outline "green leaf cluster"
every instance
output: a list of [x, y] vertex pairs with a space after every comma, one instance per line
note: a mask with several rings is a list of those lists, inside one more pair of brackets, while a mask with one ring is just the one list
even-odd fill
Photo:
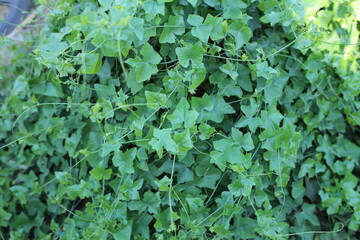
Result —
[[70, 0], [66, 1], [40, 1], [47, 6], [39, 6], [37, 11], [50, 8], [41, 28], [34, 27], [22, 46], [9, 39], [0, 38], [0, 46], [9, 48], [14, 56], [9, 65], [0, 65], [0, 239], [113, 239], [117, 240], [174, 239], [320, 239], [358, 239], [360, 227], [360, 140], [360, 91], [359, 40], [360, 1], [258, 0]]

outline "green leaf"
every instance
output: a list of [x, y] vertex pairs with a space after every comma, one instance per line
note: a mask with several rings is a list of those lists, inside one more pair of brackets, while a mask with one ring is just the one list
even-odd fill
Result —
[[236, 20], [231, 24], [229, 25], [228, 30], [231, 35], [235, 38], [235, 43], [236, 49], [239, 49], [249, 42], [249, 41], [252, 36], [252, 32], [250, 28], [245, 24], [240, 21], [241, 20]]
[[121, 224], [120, 226], [121, 230], [112, 235], [115, 237], [115, 240], [130, 240], [131, 238], [132, 232], [133, 220], [131, 219], [126, 223], [128, 224]]
[[187, 0], [194, 8], [196, 5], [198, 0]]
[[221, 71], [227, 74], [234, 80], [238, 77], [238, 73], [237, 72], [234, 65], [229, 61], [227, 59], [226, 64], [223, 64], [220, 68]]
[[234, 128], [231, 129], [232, 137], [237, 144], [242, 147], [245, 151], [249, 151], [253, 150], [255, 146], [254, 146], [252, 138], [250, 133], [249, 132], [244, 135], [243, 134], [242, 132]]
[[153, 193], [149, 191], [148, 191], [144, 193], [144, 197], [143, 200], [144, 202], [147, 206], [149, 212], [155, 214], [157, 214], [159, 210], [159, 207], [161, 203], [160, 193], [159, 192]]
[[272, 79], [274, 75], [275, 74], [279, 72], [273, 68], [268, 66], [268, 62], [266, 61], [264, 61], [260, 63], [257, 63], [253, 66], [255, 66], [255, 71], [257, 76], [260, 77], [264, 77], [266, 79]]
[[101, 69], [102, 63], [101, 58], [99, 53], [84, 53], [80, 55], [79, 56], [81, 60], [81, 65], [80, 72], [83, 74], [92, 74], [99, 73]]
[[166, 176], [165, 176], [160, 180], [155, 180], [155, 183], [158, 187], [160, 191], [169, 191], [170, 187], [171, 183], [172, 185], [172, 180]]
[[123, 153], [121, 150], [119, 153], [115, 153], [112, 159], [114, 166], [118, 167], [119, 171], [123, 174], [127, 173], [130, 174], [135, 172], [134, 167], [134, 161], [136, 157], [137, 152], [137, 148], [132, 148]]
[[155, 92], [153, 92], [145, 91], [145, 95], [148, 107], [156, 110], [157, 109], [160, 107], [165, 107], [167, 103], [167, 99], [166, 95], [161, 93]]
[[230, 191], [234, 196], [238, 197], [242, 195], [242, 196], [246, 197], [250, 195], [251, 194], [252, 186], [256, 185], [255, 184], [252, 180], [253, 179], [250, 179], [241, 174], [240, 174], [237, 180], [230, 184], [228, 187]]
[[198, 122], [210, 120], [219, 123], [223, 120], [225, 114], [231, 114], [235, 112], [235, 110], [228, 104], [227, 104], [221, 96], [215, 95], [210, 96], [206, 94], [204, 94], [202, 98], [193, 97], [191, 101], [192, 108], [196, 110], [199, 114]]
[[270, 23], [271, 26], [273, 26], [281, 21], [281, 19], [283, 15], [283, 13], [282, 12], [270, 11], [272, 12], [268, 13], [264, 16], [259, 19], [265, 23]]
[[216, 184], [219, 180], [220, 179], [221, 173], [219, 170], [214, 167], [210, 166], [206, 166], [206, 170], [204, 174], [200, 174], [197, 172], [198, 173], [196, 174], [201, 176], [195, 179], [197, 180], [194, 180], [194, 184], [200, 187], [205, 188], [215, 189], [216, 188]]
[[204, 119], [213, 121], [219, 123], [223, 120], [225, 114], [231, 114], [235, 113], [235, 111], [232, 106], [224, 101], [223, 97], [222, 97], [218, 95], [212, 95], [211, 98], [212, 104], [213, 102], [213, 107], [212, 111], [207, 112], [206, 116]]
[[305, 224], [305, 220], [309, 221], [312, 225], [316, 226], [320, 226], [320, 223], [317, 217], [314, 213], [315, 209], [316, 209], [316, 205], [305, 203], [302, 206], [302, 212], [298, 212], [295, 216], [299, 225], [303, 225]]
[[191, 30], [191, 34], [201, 40], [202, 42], [207, 43], [211, 33], [212, 29], [212, 25], [203, 23], [204, 18], [198, 15], [189, 14], [187, 21], [190, 25], [194, 26]]
[[0, 226], [3, 227], [7, 227], [9, 224], [8, 220], [9, 220], [12, 215], [12, 214], [6, 211], [2, 208], [0, 208]]
[[239, 0], [222, 0], [222, 5], [224, 9], [223, 12], [224, 17], [227, 18], [233, 19], [237, 19], [239, 18], [241, 13], [242, 13], [242, 9], [244, 9], [248, 6], [243, 1]]
[[169, 16], [169, 19], [164, 28], [160, 36], [159, 41], [161, 43], [174, 43], [176, 38], [176, 35], [180, 35], [184, 33], [185, 31], [185, 24], [183, 19], [182, 16]]
[[140, 52], [142, 56], [142, 58], [141, 59], [138, 55], [134, 58], [126, 60], [126, 64], [127, 63], [132, 67], [133, 67], [132, 71], [136, 78], [136, 82], [140, 83], [150, 79], [152, 75], [156, 74], [158, 71], [157, 65], [161, 62], [162, 58], [161, 57], [153, 48], [149, 43], [145, 42]]
[[90, 171], [91, 176], [92, 176], [97, 180], [102, 180], [102, 179], [106, 180], [110, 179], [112, 173], [112, 169], [105, 169], [103, 165], [104, 165], [103, 161], [101, 161], [96, 168]]
[[297, 199], [301, 197], [301, 199], [304, 195], [305, 191], [305, 187], [303, 185], [303, 181], [301, 180], [302, 181], [293, 182], [292, 184], [292, 188], [291, 193], [294, 198]]
[[209, 26], [211, 26], [210, 36], [211, 40], [216, 41], [224, 38], [225, 35], [224, 34], [223, 28], [222, 26], [223, 18], [219, 17], [215, 17], [210, 14], [208, 14], [203, 24]]
[[184, 80], [187, 81], [191, 82], [190, 86], [189, 87], [189, 91], [191, 94], [195, 94], [196, 90], [197, 87], [205, 80], [206, 76], [206, 68], [205, 68], [203, 63], [202, 63], [197, 67], [193, 68], [189, 71], [186, 71]]
[[152, 147], [157, 153], [160, 158], [162, 157], [163, 153], [163, 149], [165, 149], [169, 152], [173, 154], [175, 154], [179, 152], [179, 148], [175, 142], [171, 137], [172, 128], [162, 129], [156, 129], [155, 127], [153, 135], [154, 136], [149, 143]]
[[201, 123], [199, 126], [199, 131], [200, 131], [202, 135], [199, 136], [201, 140], [209, 139], [211, 135], [215, 132], [215, 128], [205, 123]]
[[167, 117], [170, 121], [172, 125], [173, 129], [175, 129], [180, 128], [183, 124], [186, 129], [193, 127], [199, 114], [199, 113], [194, 110], [189, 110], [190, 106], [186, 99], [182, 97], [176, 107], [174, 112]]
[[333, 197], [332, 197], [323, 201], [322, 205], [326, 207], [328, 207], [327, 208], [326, 212], [330, 215], [338, 213], [342, 200], [341, 198]]
[[344, 190], [353, 189], [358, 185], [359, 181], [358, 177], [357, 177], [350, 173], [347, 173], [342, 180], [341, 179], [340, 185]]
[[185, 130], [185, 131], [178, 133], [174, 134], [174, 138], [173, 138], [175, 143], [176, 143], [180, 153], [185, 153], [191, 149], [192, 148], [193, 148], [192, 140], [191, 139], [189, 130]]
[[202, 64], [203, 58], [203, 54], [205, 51], [202, 46], [201, 42], [197, 42], [195, 45], [189, 44], [184, 47], [181, 48], [179, 47], [175, 49], [177, 55], [179, 60], [179, 63], [184, 67], [188, 67], [191, 61], [193, 67], [198, 67]]
[[155, 16], [159, 14], [164, 15], [165, 11], [165, 4], [158, 1], [150, 0], [149, 1], [145, 1], [143, 5], [142, 6], [146, 14], [145, 18], [147, 21], [151, 21]]

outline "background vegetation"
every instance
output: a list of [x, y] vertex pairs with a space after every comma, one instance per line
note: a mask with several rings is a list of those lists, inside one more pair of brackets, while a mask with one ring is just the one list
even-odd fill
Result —
[[86, 1], [64, 0], [52, 4], [42, 0], [40, 8], [50, 8], [50, 13], [41, 17], [44, 23], [37, 27], [22, 46], [4, 37], [0, 45], [15, 52], [10, 64], [1, 66], [0, 151], [0, 238], [5, 239], [321, 239], [359, 239], [360, 209], [359, 163], [360, 153], [359, 143], [360, 101], [359, 37], [360, 1], [292, 0], [90, 0]]

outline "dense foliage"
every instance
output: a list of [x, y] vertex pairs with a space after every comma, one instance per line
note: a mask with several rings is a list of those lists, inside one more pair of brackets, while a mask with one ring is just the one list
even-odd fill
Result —
[[296, 0], [94, 0], [82, 1], [63, 0], [54, 5], [41, 1], [50, 10], [41, 29], [35, 28], [33, 37], [22, 47], [2, 38], [1, 45], [12, 49], [17, 54], [9, 65], [0, 66], [2, 83], [0, 118], [0, 238], [5, 239], [268, 239], [359, 239], [360, 209], [359, 162], [360, 84], [359, 51], [360, 1]]

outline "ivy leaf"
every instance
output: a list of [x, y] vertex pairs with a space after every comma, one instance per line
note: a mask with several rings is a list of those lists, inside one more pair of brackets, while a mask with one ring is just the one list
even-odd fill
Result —
[[264, 124], [261, 126], [264, 128], [270, 128], [279, 127], [280, 125], [281, 120], [284, 119], [284, 116], [277, 110], [275, 105], [273, 105], [269, 107], [268, 111], [261, 110], [261, 118]]
[[249, 42], [249, 41], [252, 36], [252, 32], [250, 28], [245, 24], [240, 21], [241, 20], [237, 20], [235, 21], [229, 25], [228, 30], [231, 35], [235, 38], [236, 48], [237, 49], [239, 49]]
[[206, 166], [206, 168], [204, 174], [199, 174], [197, 171], [197, 175], [201, 177], [199, 177], [194, 180], [194, 184], [200, 187], [210, 188], [211, 189], [215, 189], [217, 181], [219, 181], [221, 174], [220, 170], [214, 167], [210, 166]]
[[341, 198], [336, 197], [332, 197], [323, 201], [322, 205], [326, 207], [328, 207], [327, 208], [326, 212], [330, 215], [337, 213], [338, 213], [342, 200]]
[[176, 38], [176, 35], [180, 35], [184, 33], [185, 31], [185, 24], [183, 19], [182, 16], [169, 16], [169, 19], [164, 28], [160, 36], [159, 41], [161, 43], [174, 43]]
[[202, 46], [201, 42], [197, 42], [195, 45], [189, 44], [184, 47], [181, 48], [179, 47], [175, 49], [177, 55], [179, 60], [179, 63], [184, 67], [188, 67], [191, 61], [193, 67], [198, 67], [202, 64], [203, 58], [203, 54], [205, 51]]
[[320, 223], [317, 217], [314, 213], [316, 206], [312, 204], [304, 203], [302, 206], [302, 212], [299, 212], [295, 214], [295, 216], [299, 225], [303, 225], [305, 224], [305, 220], [309, 221], [312, 225], [316, 226], [320, 226]]
[[199, 126], [199, 131], [200, 131], [202, 135], [199, 136], [201, 140], [204, 140], [210, 138], [211, 135], [215, 132], [215, 128], [205, 123], [201, 123]]
[[291, 193], [295, 200], [296, 199], [297, 199], [304, 196], [305, 191], [305, 187], [303, 185], [303, 181], [301, 180], [302, 181], [293, 182], [292, 184], [292, 188]]
[[283, 13], [281, 12], [271, 11], [270, 13], [264, 14], [266, 15], [262, 17], [259, 19], [265, 23], [270, 23], [271, 26], [273, 26], [281, 21], [281, 19], [283, 15]]
[[203, 25], [203, 22], [204, 18], [198, 15], [189, 14], [187, 21], [190, 25], [194, 26], [191, 30], [191, 34], [195, 37], [199, 38], [202, 42], [207, 43], [211, 32], [212, 30], [212, 26], [204, 23]]
[[145, 91], [145, 95], [147, 103], [149, 108], [155, 109], [155, 110], [159, 108], [159, 106], [163, 107], [166, 106], [167, 102], [167, 98], [165, 94], [160, 93], [156, 92], [153, 92]]
[[120, 153], [115, 153], [112, 159], [114, 166], [118, 167], [119, 171], [123, 174], [127, 173], [129, 174], [134, 173], [135, 170], [134, 169], [133, 163], [136, 157], [137, 152], [137, 148], [131, 148], [124, 153], [121, 151], [118, 152]]
[[239, 18], [241, 13], [242, 13], [242, 9], [244, 9], [248, 6], [243, 1], [239, 0], [222, 0], [222, 5], [224, 9], [223, 12], [224, 17], [226, 18], [235, 19]]
[[224, 38], [224, 33], [222, 25], [223, 19], [224, 18], [219, 17], [215, 17], [210, 14], [208, 14], [204, 22], [205, 25], [211, 26], [210, 36], [211, 40], [216, 41]]
[[129, 240], [131, 239], [132, 231], [133, 220], [131, 219], [126, 223], [128, 224], [120, 224], [120, 230], [114, 234], [113, 235], [115, 238], [115, 240]]
[[247, 178], [247, 177], [241, 174], [240, 174], [237, 180], [230, 184], [228, 187], [230, 191], [234, 196], [238, 197], [242, 195], [242, 196], [246, 197], [250, 195], [251, 194], [252, 186], [256, 185], [255, 184], [255, 183], [251, 178]]
[[223, 140], [215, 141], [214, 143], [214, 147], [216, 150], [211, 152], [210, 155], [212, 157], [210, 162], [216, 164], [219, 168], [220, 170], [224, 171], [226, 168], [228, 163], [240, 164], [241, 160], [240, 160], [242, 155], [243, 155], [238, 147], [234, 146], [234, 142], [232, 140], [228, 139], [221, 139]]
[[106, 180], [110, 179], [112, 173], [112, 169], [105, 169], [103, 165], [104, 165], [103, 161], [101, 161], [96, 168], [90, 171], [90, 174], [97, 180], [102, 180], [102, 179]]
[[264, 77], [266, 79], [271, 79], [274, 75], [275, 74], [279, 72], [273, 68], [268, 66], [268, 62], [266, 61], [264, 61], [260, 63], [256, 63], [255, 66], [254, 64], [255, 68], [254, 72], [255, 71], [257, 76], [260, 77]]
[[218, 95], [212, 95], [211, 98], [212, 104], [213, 102], [213, 107], [212, 111], [206, 112], [206, 116], [205, 119], [207, 120], [211, 120], [218, 123], [222, 122], [223, 119], [225, 114], [231, 114], [235, 113], [235, 111], [231, 105], [225, 102], [223, 98], [224, 97], [222, 97]]
[[225, 114], [231, 114], [235, 112], [235, 111], [230, 105], [226, 103], [222, 97], [218, 95], [214, 95], [210, 96], [206, 94], [204, 94], [202, 98], [193, 97], [191, 101], [191, 104], [194, 109], [199, 113], [199, 116], [198, 121], [205, 121], [210, 120], [219, 123], [223, 120]]
[[193, 146], [192, 141], [191, 139], [189, 130], [185, 130], [185, 131], [178, 133], [174, 134], [174, 138], [173, 138], [175, 143], [176, 143], [180, 153], [185, 153], [190, 150]]
[[233, 140], [234, 138], [235, 143], [242, 147], [245, 151], [250, 151], [255, 148], [254, 147], [253, 141], [250, 133], [249, 132], [244, 135], [243, 134], [242, 132], [237, 129], [233, 128], [232, 129], [231, 132]]
[[167, 117], [170, 121], [174, 129], [180, 128], [183, 124], [186, 129], [190, 128], [194, 125], [199, 114], [199, 113], [194, 110], [189, 110], [190, 106], [186, 99], [183, 96], [177, 105], [175, 111]]
[[187, 0], [194, 8], [196, 5], [198, 0]]
[[238, 77], [238, 73], [236, 71], [235, 67], [231, 62], [227, 60], [225, 65], [224, 63], [220, 68], [221, 71], [227, 74], [234, 80]]
[[155, 214], [157, 214], [159, 210], [159, 207], [161, 203], [160, 193], [159, 192], [153, 193], [150, 191], [148, 191], [144, 193], [144, 197], [143, 200], [144, 202], [147, 206], [149, 212]]
[[102, 63], [101, 58], [99, 53], [83, 53], [77, 56], [81, 59], [81, 64], [80, 72], [84, 74], [92, 74], [99, 73], [101, 69]]
[[140, 52], [142, 55], [142, 59], [138, 56], [134, 57], [136, 58], [126, 60], [126, 64], [127, 62], [133, 69], [136, 78], [136, 82], [142, 82], [150, 79], [152, 75], [157, 73], [158, 71], [157, 64], [162, 60], [161, 56], [157, 53], [149, 43], [145, 42]]
[[163, 153], [163, 149], [165, 149], [169, 152], [175, 154], [179, 152], [179, 149], [177, 145], [171, 137], [172, 128], [163, 129], [159, 129], [155, 128], [153, 133], [154, 139], [153, 137], [149, 143], [157, 153], [160, 158], [162, 157]]
[[8, 221], [11, 217], [12, 214], [6, 211], [2, 208], [0, 208], [0, 226], [4, 227], [8, 226]]
[[164, 15], [165, 11], [165, 4], [158, 1], [150, 0], [144, 2], [143, 6], [142, 6], [146, 14], [145, 18], [147, 21], [151, 21], [155, 16], [159, 14]]
[[189, 92], [192, 94], [195, 94], [196, 90], [197, 87], [205, 80], [206, 76], [206, 69], [203, 63], [202, 63], [197, 67], [193, 68], [190, 71], [186, 71], [185, 74], [184, 81], [188, 81], [192, 83], [190, 84], [189, 88]]
[[169, 191], [170, 187], [171, 183], [172, 185], [172, 180], [166, 176], [165, 176], [160, 180], [155, 180], [155, 183], [158, 187], [160, 191]]

